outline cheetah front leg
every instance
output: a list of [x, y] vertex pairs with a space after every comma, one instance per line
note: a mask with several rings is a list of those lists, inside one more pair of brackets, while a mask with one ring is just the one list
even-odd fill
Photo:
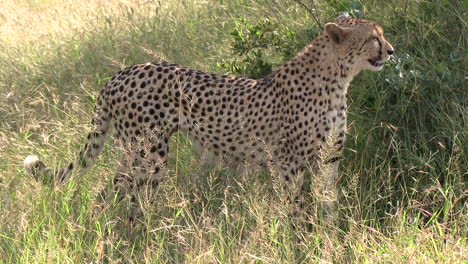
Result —
[[331, 160], [319, 161], [311, 171], [312, 179], [312, 184], [311, 189], [318, 206], [315, 212], [320, 219], [328, 223], [333, 224], [337, 218], [338, 214], [338, 196], [337, 183], [339, 176], [339, 170], [338, 172], [339, 162], [336, 158]]
[[333, 223], [336, 222], [338, 215], [338, 194], [337, 183], [339, 179], [339, 166], [342, 153], [345, 132], [343, 130], [339, 132], [333, 130], [327, 135], [324, 142], [320, 146], [319, 156], [315, 165], [311, 172], [313, 177], [312, 191], [318, 203], [319, 207], [317, 213], [321, 218], [329, 223]]
[[325, 220], [332, 222], [337, 216], [337, 182], [339, 178], [339, 163], [342, 147], [336, 145], [336, 140], [330, 140], [328, 143], [332, 145], [333, 149], [328, 146], [323, 145], [321, 153], [310, 160], [305, 160], [301, 155], [295, 155], [290, 151], [291, 147], [284, 147], [282, 152], [278, 152], [276, 157], [282, 184], [287, 196], [287, 201], [294, 206], [294, 215], [303, 210], [303, 195], [302, 193], [304, 181], [304, 175], [306, 170], [310, 170], [313, 178], [311, 188], [318, 207], [315, 214]]
[[276, 158], [276, 164], [275, 168], [279, 171], [274, 170], [279, 178], [280, 176], [280, 182], [284, 192], [283, 192], [286, 196], [286, 201], [293, 206], [292, 210], [295, 215], [299, 213], [302, 207], [302, 189], [304, 181], [304, 168], [303, 170], [299, 163], [299, 160], [294, 157], [291, 153], [289, 148], [284, 147], [278, 152], [274, 158], [274, 161]]

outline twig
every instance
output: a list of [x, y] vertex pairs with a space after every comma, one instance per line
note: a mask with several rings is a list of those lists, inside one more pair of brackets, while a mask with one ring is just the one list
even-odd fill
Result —
[[[316, 15], [317, 10], [316, 6], [313, 0], [311, 0], [311, 1], [313, 8], [313, 9], [308, 7], [300, 0], [295, 0], [295, 1], [310, 13], [319, 27], [323, 30], [323, 27], [317, 14]], [[315, 9], [315, 13], [314, 11]]]

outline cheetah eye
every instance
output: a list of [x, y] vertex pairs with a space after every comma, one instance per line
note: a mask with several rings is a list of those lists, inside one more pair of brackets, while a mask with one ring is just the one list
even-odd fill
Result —
[[372, 39], [372, 41], [380, 41], [379, 37], [375, 36], [373, 36]]

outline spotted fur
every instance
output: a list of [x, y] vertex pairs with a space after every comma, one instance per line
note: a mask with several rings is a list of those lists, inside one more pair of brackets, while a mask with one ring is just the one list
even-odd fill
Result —
[[[342, 16], [334, 22], [326, 25], [323, 33], [295, 57], [271, 74], [258, 80], [208, 73], [165, 62], [148, 63], [131, 66], [119, 72], [109, 81], [97, 100], [97, 108], [93, 124], [95, 128], [88, 136], [86, 143], [77, 160], [65, 168], [54, 172], [55, 180], [61, 182], [67, 180], [75, 170], [83, 172], [90, 167], [102, 150], [109, 128], [114, 127], [119, 141], [130, 157], [130, 162], [121, 162], [115, 182], [139, 192], [142, 188], [155, 187], [166, 164], [169, 151], [169, 138], [176, 131], [185, 132], [204, 149], [208, 149], [218, 156], [225, 156], [240, 163], [245, 162], [260, 164], [270, 163], [279, 168], [286, 187], [294, 183], [302, 184], [302, 172], [320, 159], [320, 149], [332, 138], [331, 146], [336, 147], [336, 153], [322, 162], [333, 164], [335, 169], [331, 178], [336, 179], [338, 161], [345, 141], [347, 112], [346, 97], [348, 87], [353, 77], [363, 70], [380, 70], [393, 52], [393, 48], [384, 38], [382, 28], [374, 22]], [[25, 166], [38, 177], [49, 169], [35, 155], [25, 159]]]

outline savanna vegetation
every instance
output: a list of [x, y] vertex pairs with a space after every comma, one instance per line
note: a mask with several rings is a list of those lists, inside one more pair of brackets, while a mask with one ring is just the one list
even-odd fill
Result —
[[121, 151], [112, 137], [94, 169], [82, 177], [76, 177], [62, 186], [46, 186], [30, 177], [21, 165], [27, 154], [38, 154], [50, 165], [59, 167], [75, 157], [84, 143], [97, 94], [109, 78], [123, 67], [149, 61], [166, 60], [205, 71], [243, 75], [256, 78], [267, 74], [296, 54], [322, 31], [308, 10], [293, 0], [107, 0], [5, 0], [0, 9], [0, 263], [467, 263], [468, 203], [468, 85], [467, 20], [468, 2], [464, 0], [398, 0], [392, 1], [302, 0], [314, 13], [322, 25], [344, 12], [378, 21], [385, 29], [386, 37], [396, 48], [395, 56], [381, 72], [364, 72], [353, 81], [349, 89], [349, 130], [338, 185], [338, 224], [317, 213], [323, 194], [318, 179], [308, 178], [304, 204], [307, 211], [301, 216], [293, 217], [283, 200], [277, 180], [267, 171], [234, 171], [221, 164], [212, 167], [204, 162], [204, 157], [190, 152], [190, 141], [180, 134], [172, 137], [168, 173], [152, 204], [142, 203], [144, 215], [136, 225], [129, 225], [125, 217], [128, 204], [116, 200], [103, 210], [98, 207], [98, 192], [109, 187]]

